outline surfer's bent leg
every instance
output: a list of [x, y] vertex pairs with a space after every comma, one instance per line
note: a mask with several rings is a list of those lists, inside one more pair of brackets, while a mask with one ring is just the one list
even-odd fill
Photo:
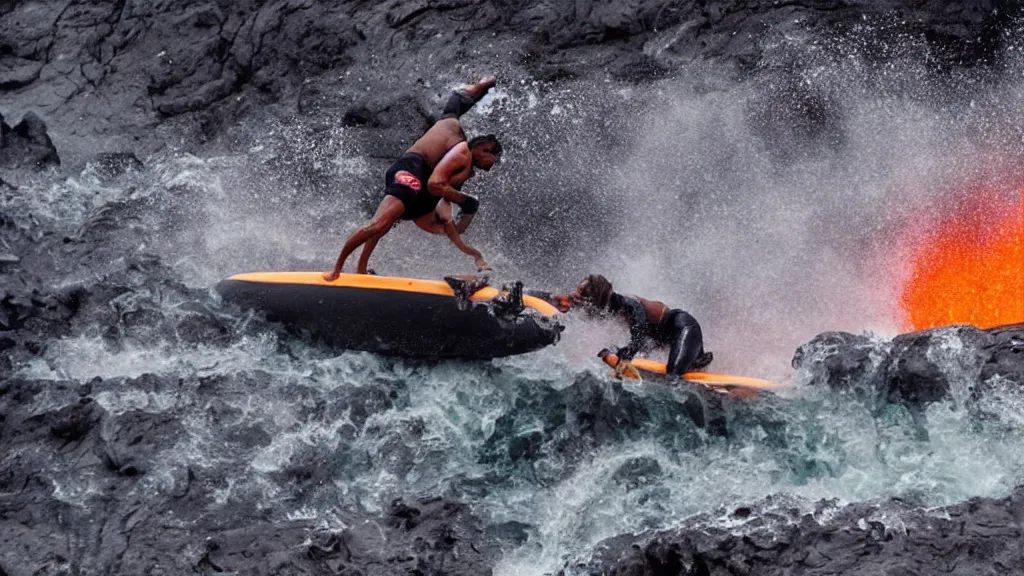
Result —
[[450, 96], [443, 109], [442, 118], [459, 118], [475, 105], [479, 98], [474, 98], [464, 90], [456, 90]]
[[362, 274], [368, 274], [368, 265], [369, 259], [377, 244], [384, 235], [383, 233], [373, 237], [363, 244], [363, 248], [357, 265], [357, 273]]
[[671, 322], [674, 333], [671, 339], [671, 345], [666, 367], [668, 373], [680, 375], [686, 372], [694, 365], [696, 360], [704, 355], [702, 330], [698, 322], [689, 314], [680, 310], [670, 312], [673, 316], [665, 321]]

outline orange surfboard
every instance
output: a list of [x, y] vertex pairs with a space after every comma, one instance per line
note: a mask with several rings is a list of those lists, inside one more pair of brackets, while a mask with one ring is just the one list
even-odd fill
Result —
[[[433, 359], [453, 358], [467, 360], [482, 360], [531, 352], [557, 342], [562, 330], [557, 309], [541, 299], [528, 296], [522, 298], [525, 314], [516, 313], [514, 320], [500, 318], [479, 307], [465, 307], [446, 281], [342, 273], [335, 281], [326, 281], [321, 272], [258, 272], [233, 275], [217, 284], [216, 289], [225, 301], [262, 313], [269, 322], [278, 323], [302, 338], [340, 350], [360, 350], [388, 355]], [[494, 287], [481, 287], [467, 298], [474, 302], [490, 302], [502, 293]]]
[[[409, 292], [442, 296], [454, 296], [452, 289], [445, 281], [381, 276], [366, 274], [341, 273], [335, 281], [326, 281], [320, 272], [256, 272], [236, 274], [226, 280], [257, 283], [303, 285], [327, 287]], [[556, 308], [544, 300], [528, 295], [523, 295], [523, 304], [546, 316], [553, 316], [559, 313]], [[500, 292], [496, 288], [488, 286], [480, 289], [471, 296], [471, 301], [487, 301], [497, 296]]]
[[[734, 393], [743, 396], [751, 396], [763, 392], [771, 392], [783, 388], [781, 384], [756, 378], [717, 373], [699, 372], [688, 372], [680, 376], [681, 379], [703, 385], [718, 391]], [[638, 358], [633, 360], [631, 364], [635, 371], [626, 370], [622, 376], [637, 379], [644, 373], [663, 375], [667, 374], [667, 364], [643, 358]], [[601, 358], [609, 367], [616, 368], [619, 364], [620, 360], [617, 355], [607, 352], [603, 352]]]

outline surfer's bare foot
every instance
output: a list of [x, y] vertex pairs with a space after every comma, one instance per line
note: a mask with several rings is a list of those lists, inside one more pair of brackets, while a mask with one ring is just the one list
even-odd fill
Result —
[[321, 275], [323, 279], [328, 282], [332, 282], [337, 279], [341, 274], [337, 271], [333, 271], [331, 272], [326, 272]]

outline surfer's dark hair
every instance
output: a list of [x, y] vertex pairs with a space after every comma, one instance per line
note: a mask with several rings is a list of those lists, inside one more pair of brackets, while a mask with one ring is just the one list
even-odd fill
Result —
[[479, 145], [486, 144], [493, 144], [493, 152], [496, 156], [502, 154], [502, 146], [495, 134], [487, 134], [474, 137], [468, 141], [468, 147], [471, 149]]
[[586, 279], [582, 282], [583, 287], [580, 291], [580, 298], [585, 302], [600, 309], [607, 308], [610, 302], [613, 291], [611, 282], [601, 275], [588, 275]]

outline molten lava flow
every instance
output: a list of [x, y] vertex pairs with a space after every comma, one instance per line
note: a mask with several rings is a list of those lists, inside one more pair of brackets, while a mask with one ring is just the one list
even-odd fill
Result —
[[1024, 189], [1016, 202], [982, 193], [975, 196], [970, 206], [963, 208], [932, 230], [917, 236], [913, 253], [912, 274], [904, 288], [902, 302], [912, 329], [924, 329], [948, 324], [965, 323], [985, 327], [1024, 322]]

